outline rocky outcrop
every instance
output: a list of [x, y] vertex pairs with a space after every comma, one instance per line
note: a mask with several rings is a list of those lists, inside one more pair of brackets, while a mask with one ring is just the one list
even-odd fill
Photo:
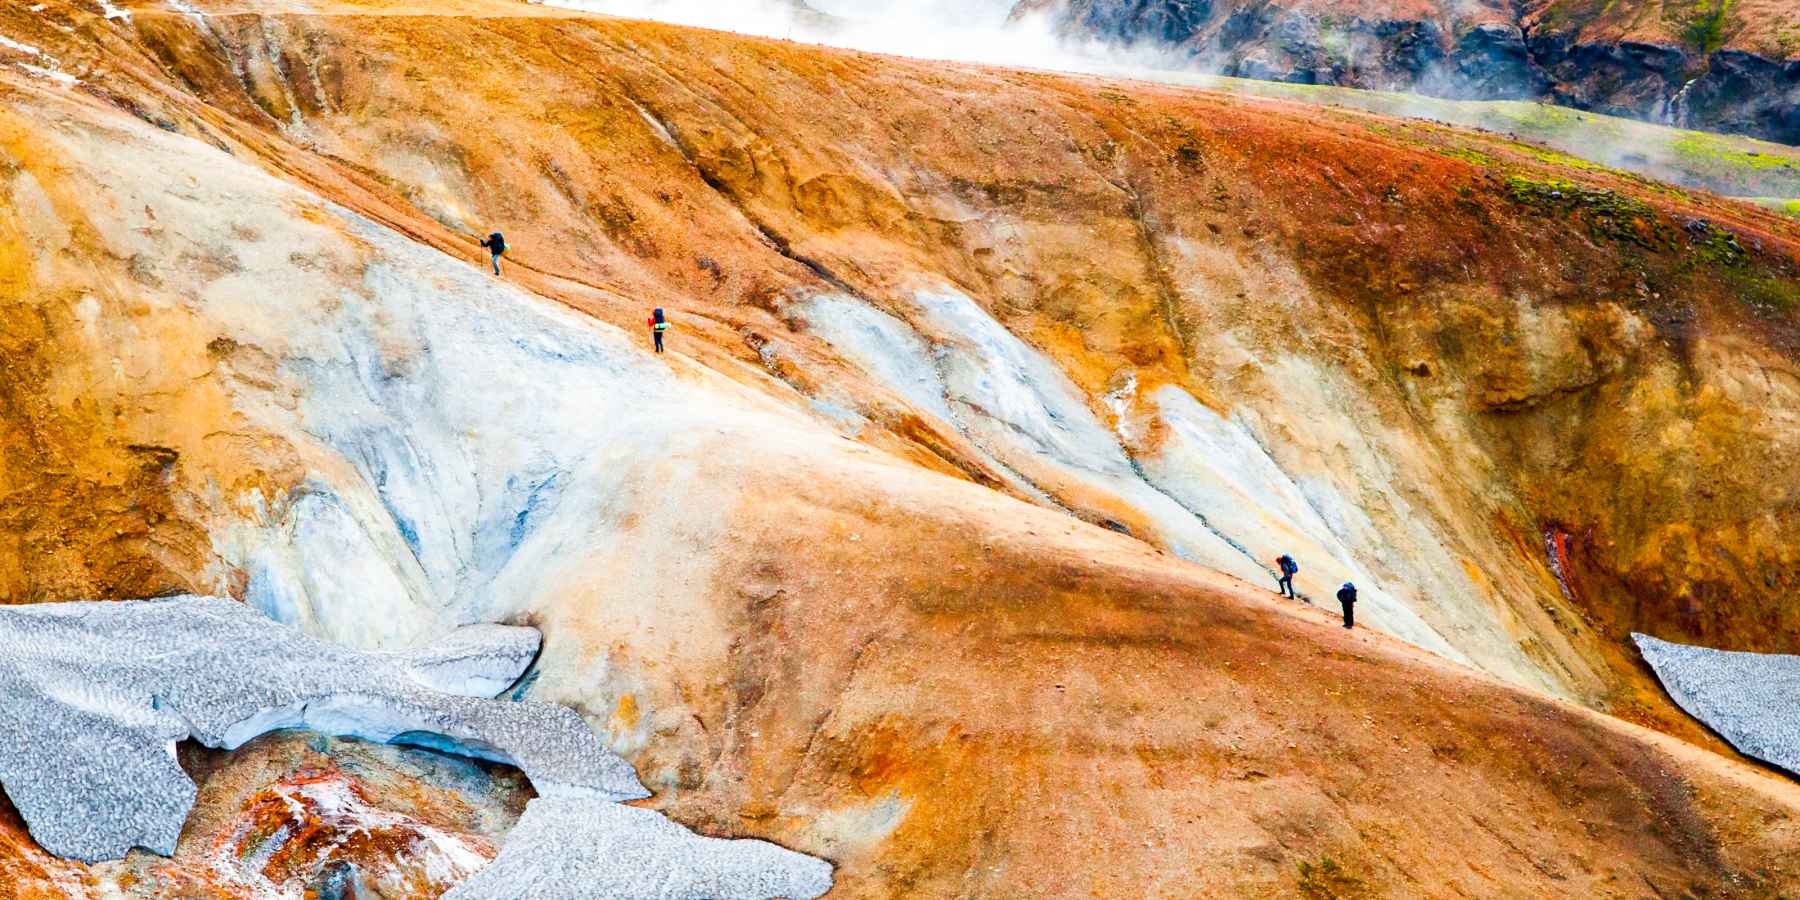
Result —
[[1302, 1], [1197, 3], [1180, 0], [1022, 0], [1014, 17], [1044, 15], [1085, 38], [1170, 49], [1193, 66], [1244, 78], [1413, 92], [1467, 99], [1542, 99], [1588, 110], [1715, 131], [1740, 133], [1786, 143], [1800, 143], [1800, 64], [1775, 43], [1755, 35], [1777, 35], [1780, 22], [1738, 28], [1726, 3], [1715, 25], [1657, 17], [1646, 31], [1640, 15], [1631, 29], [1607, 24], [1630, 16], [1611, 2], [1604, 13], [1568, 11], [1573, 2], [1383, 4], [1321, 5]]
[[92, 866], [55, 858], [38, 848], [10, 803], [0, 797], [0, 857], [5, 860], [4, 896], [42, 900], [87, 900], [99, 896], [149, 897], [208, 896], [245, 900], [264, 897], [333, 896], [437, 897], [493, 860], [502, 835], [514, 827], [531, 789], [517, 769], [437, 753], [414, 746], [377, 744], [298, 731], [282, 731], [261, 737], [234, 751], [210, 751], [187, 742], [178, 747], [178, 760], [200, 791], [172, 858], [137, 849], [123, 860]]
[[1453, 42], [1449, 52], [1452, 70], [1440, 80], [1426, 79], [1417, 89], [1441, 92], [1452, 96], [1497, 99], [1529, 99], [1543, 96], [1547, 90], [1546, 77], [1536, 61], [1521, 29], [1512, 23], [1491, 21], [1476, 23]]
[[1727, 49], [1714, 53], [1707, 59], [1705, 71], [1672, 100], [1671, 118], [1684, 125], [1763, 136], [1790, 144], [1800, 144], [1800, 59], [1778, 60], [1752, 53]]
[[1575, 42], [1570, 35], [1547, 30], [1531, 34], [1529, 45], [1534, 63], [1546, 74], [1551, 99], [1564, 104], [1632, 118], [1665, 119], [1678, 104], [1677, 97], [1690, 78], [1690, 56], [1679, 47], [1631, 41], [1604, 43]]

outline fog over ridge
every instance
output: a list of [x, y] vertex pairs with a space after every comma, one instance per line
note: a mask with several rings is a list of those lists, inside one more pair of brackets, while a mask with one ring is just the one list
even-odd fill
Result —
[[1046, 15], [1012, 16], [1014, 0], [899, 0], [893, 3], [876, 0], [530, 0], [539, 3], [625, 17], [646, 19], [909, 57], [1116, 75], [1121, 68], [1142, 69], [1141, 75], [1151, 75], [1153, 69], [1190, 68], [1192, 61], [1159, 47], [1123, 45], [1112, 40], [1079, 40], [1057, 32]]

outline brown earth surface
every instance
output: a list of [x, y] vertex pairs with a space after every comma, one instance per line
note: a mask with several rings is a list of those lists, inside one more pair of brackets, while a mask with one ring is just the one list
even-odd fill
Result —
[[1729, 2], [1675, 3], [1628, 0], [1621, 2], [1593, 2], [1589, 0], [1538, 0], [1527, 5], [1529, 17], [1575, 31], [1580, 41], [1592, 43], [1632, 41], [1679, 46], [1700, 40], [1710, 45], [1707, 50], [1735, 49], [1776, 59], [1794, 59], [1800, 52], [1800, 8], [1784, 0], [1733, 0]]

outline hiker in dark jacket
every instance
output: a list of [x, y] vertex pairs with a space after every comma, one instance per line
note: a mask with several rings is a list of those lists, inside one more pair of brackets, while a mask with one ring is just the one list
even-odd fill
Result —
[[652, 333], [655, 352], [660, 354], [664, 352], [664, 334], [671, 327], [662, 308], [655, 308], [652, 315], [647, 323]]
[[490, 251], [493, 271], [496, 276], [501, 275], [500, 259], [506, 251], [506, 244], [502, 233], [494, 232], [487, 238], [480, 241], [480, 245]]
[[1354, 625], [1354, 606], [1357, 601], [1357, 588], [1351, 583], [1347, 582], [1338, 590], [1337, 595], [1343, 610], [1344, 628], [1351, 629]]
[[1289, 555], [1283, 554], [1276, 560], [1280, 573], [1278, 580], [1279, 592], [1282, 596], [1297, 600], [1292, 580], [1298, 569], [1296, 561]]

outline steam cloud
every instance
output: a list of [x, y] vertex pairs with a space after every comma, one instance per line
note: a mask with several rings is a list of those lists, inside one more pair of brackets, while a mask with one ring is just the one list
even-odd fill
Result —
[[1149, 70], [1180, 67], [1165, 51], [1147, 47], [1125, 47], [1113, 42], [1082, 41], [1057, 33], [1046, 16], [1034, 15], [1009, 22], [1014, 0], [765, 0], [531, 0], [536, 2], [625, 17], [638, 18], [911, 57], [1101, 74], [1117, 73], [1123, 68]]

